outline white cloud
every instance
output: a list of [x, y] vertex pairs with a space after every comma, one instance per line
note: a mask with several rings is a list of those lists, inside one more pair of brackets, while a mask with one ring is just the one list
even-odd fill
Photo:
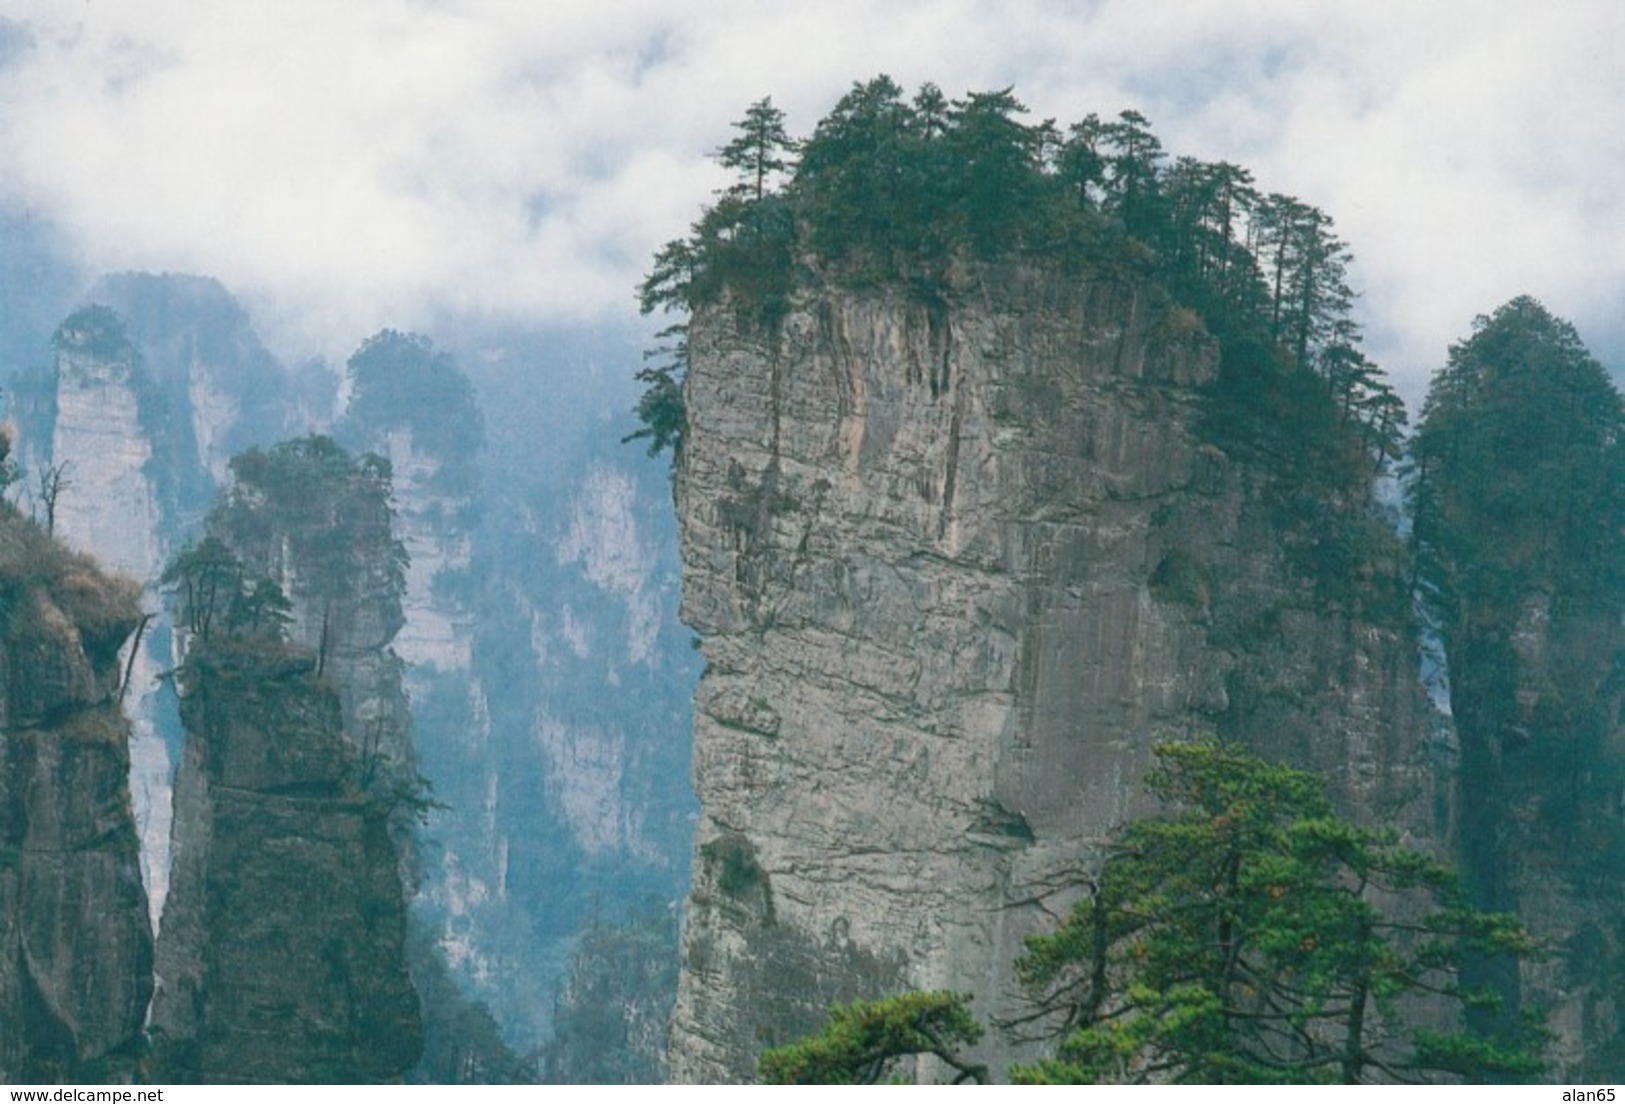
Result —
[[1246, 163], [1263, 187], [1294, 193], [1330, 211], [1354, 249], [1374, 343], [1412, 399], [1473, 315], [1527, 290], [1604, 344], [1623, 345], [1617, 314], [1625, 279], [1625, 200], [1614, 186], [1625, 168], [1625, 74], [1608, 53], [1625, 29], [1625, 10], [1608, 0], [1553, 0], [1533, 14], [1525, 3], [1298, 0], [1095, 0], [805, 0], [792, 6], [725, 0], [687, 6], [643, 0], [593, 2], [321, 0], [184, 5], [170, 0], [64, 5], [54, 0], [16, 0], [12, 17], [32, 30], [32, 47], [8, 32], [0, 56], [0, 196], [54, 215], [73, 231], [87, 267], [205, 270], [293, 321], [300, 338], [337, 357], [378, 324], [416, 325], [449, 308], [543, 321], [602, 320], [633, 312], [632, 289], [653, 247], [684, 229], [719, 178], [705, 159], [746, 103], [770, 92], [802, 131], [852, 82], [885, 70], [910, 87], [929, 78], [951, 92], [1012, 84], [1037, 114], [1067, 118], [1134, 105], [1148, 113], [1170, 150]]

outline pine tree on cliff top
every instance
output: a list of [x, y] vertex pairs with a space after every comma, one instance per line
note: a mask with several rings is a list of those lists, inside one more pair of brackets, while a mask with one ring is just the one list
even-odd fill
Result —
[[[852, 85], [804, 141], [793, 139], [770, 98], [752, 104], [716, 157], [737, 179], [701, 212], [688, 235], [663, 245], [637, 292], [642, 311], [680, 314], [725, 301], [742, 322], [772, 332], [798, 286], [820, 282], [859, 288], [890, 284], [937, 304], [952, 298], [948, 273], [969, 261], [1029, 260], [1051, 267], [1062, 280], [1089, 270], [1155, 279], [1227, 346], [1218, 388], [1240, 396], [1217, 421], [1254, 426], [1266, 438], [1288, 425], [1301, 436], [1324, 436], [1325, 426], [1300, 427], [1295, 411], [1316, 398], [1334, 415], [1333, 435], [1350, 437], [1378, 462], [1393, 450], [1400, 403], [1360, 350], [1346, 275], [1351, 256], [1323, 212], [1291, 197], [1258, 193], [1244, 169], [1187, 158], [1169, 159], [1144, 116], [1129, 110], [1106, 122], [1093, 113], [1063, 132], [1052, 120], [1031, 121], [1011, 88], [969, 94], [951, 101], [929, 83], [911, 99], [885, 75]], [[627, 438], [647, 441], [655, 453], [681, 444], [684, 361], [681, 355], [638, 372], [647, 389], [636, 411], [643, 426]], [[1266, 388], [1288, 396], [1273, 405], [1258, 400]], [[1280, 441], [1265, 441], [1266, 451], [1281, 454]]]
[[769, 177], [789, 170], [796, 145], [786, 132], [784, 113], [773, 106], [770, 96], [750, 105], [743, 119], [733, 124], [739, 135], [718, 151], [715, 157], [721, 165], [737, 172], [740, 178], [728, 192], [759, 201], [765, 197]]

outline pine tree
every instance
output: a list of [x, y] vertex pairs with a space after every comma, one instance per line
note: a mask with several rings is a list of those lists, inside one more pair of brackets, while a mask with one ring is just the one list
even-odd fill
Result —
[[770, 96], [754, 103], [747, 109], [745, 117], [732, 125], [740, 134], [717, 152], [717, 159], [722, 165], [739, 173], [740, 179], [729, 189], [729, 193], [759, 201], [765, 196], [770, 176], [790, 171], [796, 144], [786, 133], [784, 113], [773, 106]]
[[1445, 1073], [1469, 1079], [1523, 1077], [1539, 1072], [1538, 1028], [1489, 1040], [1459, 1031], [1435, 1032], [1405, 1022], [1403, 1001], [1430, 996], [1457, 1008], [1494, 998], [1461, 985], [1462, 956], [1487, 949], [1518, 956], [1535, 948], [1521, 924], [1511, 916], [1481, 913], [1468, 906], [1442, 864], [1399, 845], [1393, 832], [1357, 827], [1335, 817], [1318, 776], [1261, 761], [1219, 744], [1159, 746], [1148, 788], [1175, 809], [1169, 815], [1134, 823], [1110, 855], [1090, 894], [1052, 934], [1032, 938], [1017, 968], [1037, 1006], [1027, 1025], [1048, 1023], [1062, 1038], [1055, 1057], [1015, 1072], [1017, 1079], [1033, 1082], [1165, 1082], [1220, 1083], [1413, 1081]]
[[968, 1011], [969, 995], [942, 992], [914, 992], [870, 1002], [859, 1002], [834, 1008], [827, 1028], [810, 1038], [763, 1054], [760, 1060], [761, 1080], [768, 1084], [874, 1084], [901, 1072], [902, 1061], [922, 1055], [931, 1055], [956, 1072], [952, 1083], [970, 1082], [987, 1083], [988, 1069], [961, 1056], [960, 1048], [977, 1042], [983, 1030]]

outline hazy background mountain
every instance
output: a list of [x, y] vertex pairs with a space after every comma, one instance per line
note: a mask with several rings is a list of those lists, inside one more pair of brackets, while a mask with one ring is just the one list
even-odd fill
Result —
[[[17, 216], [12, 247], [0, 253], [0, 347], [5, 354], [7, 408], [27, 475], [12, 494], [26, 512], [43, 510], [30, 484], [48, 465], [68, 463], [60, 533], [144, 578], [149, 610], [164, 606], [156, 580], [163, 561], [194, 540], [236, 453], [307, 432], [331, 432], [396, 460], [396, 502], [402, 539], [433, 542], [448, 525], [463, 536], [461, 558], [448, 566], [428, 546], [415, 550], [438, 575], [408, 595], [408, 630], [425, 602], [457, 622], [450, 661], [428, 649], [407, 671], [421, 766], [443, 804], [422, 835], [423, 880], [415, 907], [418, 920], [467, 998], [488, 1005], [515, 1050], [532, 1052], [548, 1038], [556, 992], [578, 935], [654, 905], [669, 917], [686, 888], [694, 804], [688, 788], [689, 692], [699, 663], [677, 613], [675, 543], [666, 468], [620, 441], [630, 430], [643, 327], [524, 329], [445, 318], [433, 346], [449, 374], [468, 377], [484, 439], [403, 442], [389, 411], [422, 410], [421, 426], [446, 417], [431, 388], [348, 413], [356, 392], [343, 365], [317, 358], [283, 361], [260, 342], [254, 320], [213, 277], [125, 273], [86, 280], [41, 221]], [[156, 921], [168, 886], [171, 786], [183, 749], [173, 694], [152, 676], [174, 663], [173, 637], [162, 616], [143, 646], [134, 743], [135, 802]], [[69, 384], [59, 377], [52, 335], [71, 311], [90, 302], [113, 308], [133, 349], [127, 385]], [[144, 503], [95, 501], [133, 463]], [[455, 458], [465, 466], [449, 492], [433, 471]], [[85, 432], [65, 429], [62, 403]], [[106, 447], [80, 446], [97, 432]]]

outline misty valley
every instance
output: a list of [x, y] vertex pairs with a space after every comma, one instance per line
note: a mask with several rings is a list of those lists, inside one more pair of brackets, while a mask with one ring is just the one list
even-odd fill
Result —
[[84, 286], [43, 223], [0, 209], [0, 369], [5, 370], [0, 515], [0, 1083], [1599, 1083], [1625, 1080], [1625, 406], [1575, 328], [1530, 296], [1482, 304], [1411, 411], [1364, 347], [1346, 245], [1327, 214], [1231, 165], [1168, 152], [1140, 113], [1035, 122], [1011, 90], [950, 95], [878, 78], [856, 84], [807, 135], [793, 136], [771, 98], [750, 105], [714, 156], [733, 180], [653, 260], [623, 327], [585, 332], [447, 319], [443, 331], [359, 333], [345, 363], [279, 358], [234, 295], [212, 276], [121, 271]]

